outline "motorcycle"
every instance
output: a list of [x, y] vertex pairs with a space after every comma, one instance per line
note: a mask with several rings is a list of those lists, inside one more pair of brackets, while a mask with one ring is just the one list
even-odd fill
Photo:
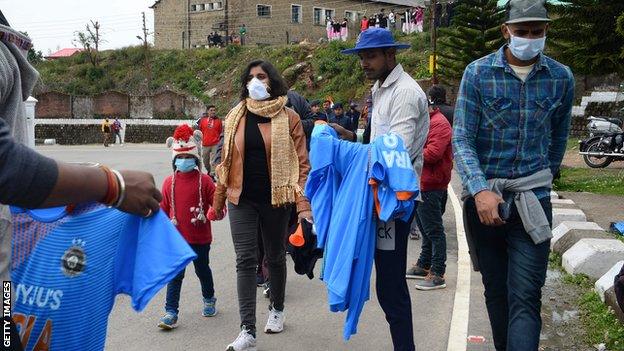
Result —
[[614, 133], [604, 133], [597, 135], [591, 136], [587, 139], [579, 141], [579, 154], [582, 155], [585, 162], [590, 168], [602, 168], [606, 167], [614, 161], [624, 161], [624, 133], [620, 128], [620, 132]]
[[[589, 133], [590, 138], [595, 136], [600, 135], [607, 133], [619, 133], [623, 132], [624, 123], [622, 118], [614, 118], [603, 116], [590, 116], [588, 118], [589, 122], [587, 125], [587, 129]], [[624, 107], [618, 111], [617, 117], [624, 116]]]

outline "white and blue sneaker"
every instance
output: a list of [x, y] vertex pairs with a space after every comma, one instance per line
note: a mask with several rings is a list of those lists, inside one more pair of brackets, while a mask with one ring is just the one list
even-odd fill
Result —
[[177, 314], [175, 314], [171, 312], [166, 312], [166, 313], [160, 320], [158, 327], [165, 330], [171, 330], [177, 327], [177, 322], [178, 318]]
[[226, 351], [257, 351], [256, 339], [247, 328], [243, 327], [241, 331], [235, 341], [228, 345]]
[[214, 297], [208, 299], [204, 299], [203, 312], [204, 313], [202, 313], [204, 317], [213, 317], [217, 315], [216, 303], [217, 299]]
[[267, 323], [264, 330], [265, 333], [270, 334], [280, 333], [283, 331], [284, 327], [285, 316], [283, 311], [279, 311], [271, 307]]

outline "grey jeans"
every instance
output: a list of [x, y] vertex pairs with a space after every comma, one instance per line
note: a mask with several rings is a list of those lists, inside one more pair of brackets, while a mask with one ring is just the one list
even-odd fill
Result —
[[284, 301], [286, 278], [285, 240], [287, 233], [292, 207], [290, 206], [274, 208], [271, 204], [258, 204], [241, 198], [237, 206], [229, 202], [229, 217], [233, 242], [236, 254], [237, 287], [241, 325], [255, 331], [256, 317], [256, 270], [259, 263], [257, 258], [258, 242], [258, 230], [260, 227], [261, 237], [263, 242], [271, 283], [271, 290], [270, 297], [272, 307], [281, 312], [284, 308]]
[[210, 174], [213, 169], [213, 159], [217, 148], [217, 144], [212, 146], [203, 146], [202, 149], [202, 162], [208, 174]]

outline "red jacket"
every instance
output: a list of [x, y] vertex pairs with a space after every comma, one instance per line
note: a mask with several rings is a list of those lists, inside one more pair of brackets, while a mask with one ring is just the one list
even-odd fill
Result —
[[222, 125], [222, 121], [218, 118], [211, 118], [206, 116], [202, 116], [198, 122], [198, 129], [202, 132], [203, 136], [202, 146], [213, 146], [219, 143], [220, 136], [223, 130]]
[[452, 130], [450, 124], [443, 114], [437, 109], [430, 114], [430, 127], [424, 148], [424, 162], [421, 181], [421, 191], [446, 190], [451, 178], [451, 172], [453, 167], [452, 158], [452, 149], [451, 142]]
[[[176, 227], [188, 243], [193, 244], [209, 244], [212, 242], [211, 224], [207, 219], [205, 223], [194, 224], [190, 221], [195, 215], [190, 211], [191, 207], [197, 208], [199, 204], [199, 180], [200, 172], [196, 170], [187, 173], [177, 172], [175, 182], [175, 212], [177, 223]], [[211, 178], [206, 174], [201, 174], [202, 180], [202, 195], [204, 214], [206, 214], [213, 201], [215, 186]], [[172, 185], [173, 175], [166, 178], [163, 183], [162, 189], [163, 199], [160, 206], [170, 219], [174, 214], [171, 207], [172, 201]]]

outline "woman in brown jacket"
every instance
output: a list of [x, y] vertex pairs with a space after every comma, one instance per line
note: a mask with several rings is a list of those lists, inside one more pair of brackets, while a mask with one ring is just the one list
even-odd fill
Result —
[[217, 218], [222, 217], [226, 198], [228, 202], [229, 216], [233, 241], [236, 253], [237, 285], [241, 323], [241, 331], [237, 339], [226, 349], [232, 351], [243, 351], [256, 350], [256, 276], [258, 237], [258, 223], [261, 231], [271, 282], [271, 301], [269, 318], [264, 333], [278, 333], [283, 330], [284, 316], [284, 296], [286, 277], [285, 239], [292, 211], [296, 210], [299, 218], [311, 219], [310, 204], [303, 191], [309, 169], [305, 135], [298, 114], [286, 107], [288, 87], [273, 65], [265, 61], [254, 61], [249, 64], [242, 77], [241, 96], [240, 103], [230, 111], [225, 120], [224, 144], [221, 163], [217, 168], [218, 182], [213, 205]]

